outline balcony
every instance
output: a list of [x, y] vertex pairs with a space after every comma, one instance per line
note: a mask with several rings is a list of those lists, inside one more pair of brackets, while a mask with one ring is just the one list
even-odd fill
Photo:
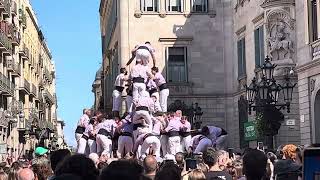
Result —
[[12, 45], [17, 46], [19, 46], [21, 41], [21, 35], [19, 31], [15, 28], [13, 31], [12, 38]]
[[19, 11], [19, 21], [24, 29], [27, 27], [27, 22], [26, 18], [27, 18], [24, 10], [20, 8]]
[[1, 73], [0, 74], [0, 89], [2, 92], [4, 96], [9, 96], [13, 97], [14, 96], [15, 84], [10, 81], [10, 79], [9, 79]]
[[35, 85], [33, 83], [31, 86], [31, 95], [34, 95], [32, 96], [37, 97], [37, 89]]
[[0, 51], [2, 51], [5, 55], [9, 55], [12, 53], [12, 49], [11, 38], [10, 40], [12, 30], [10, 26], [9, 26], [7, 22], [3, 21], [1, 21], [0, 24]]
[[43, 61], [44, 61], [41, 54], [39, 54], [39, 64], [41, 68], [45, 67], [43, 65]]
[[47, 100], [50, 104], [54, 104], [55, 102], [55, 100], [52, 94], [47, 90], [45, 90], [43, 95], [44, 95], [45, 100]]
[[11, 11], [12, 15], [17, 16], [18, 12], [18, 10], [17, 3], [14, 1], [12, 1]]
[[30, 83], [25, 79], [21, 79], [20, 84], [20, 89], [19, 87], [20, 90], [25, 92], [26, 94], [30, 94]]
[[39, 89], [42, 90], [46, 87], [44, 87], [45, 85], [43, 79], [41, 77], [39, 84]]
[[11, 8], [10, 0], [0, 0], [0, 13], [1, 11], [5, 18], [6, 18], [10, 16], [10, 6]]
[[312, 52], [313, 60], [315, 60], [320, 59], [320, 40], [317, 41], [312, 44]]
[[25, 43], [22, 47], [22, 48], [19, 52], [20, 56], [21, 54], [22, 59], [29, 60], [30, 56], [30, 54], [29, 50], [26, 46]]
[[21, 65], [19, 63], [15, 63], [15, 61], [13, 57], [10, 58], [12, 59], [8, 59], [6, 60], [7, 66], [7, 71], [12, 72], [11, 74], [14, 76], [19, 77], [17, 76], [21, 76]]

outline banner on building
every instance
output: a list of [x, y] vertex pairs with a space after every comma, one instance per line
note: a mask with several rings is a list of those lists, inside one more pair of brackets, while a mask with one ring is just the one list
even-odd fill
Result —
[[256, 123], [253, 121], [249, 122], [244, 123], [244, 137], [245, 135], [244, 139], [247, 141], [252, 141], [257, 140], [257, 134]]

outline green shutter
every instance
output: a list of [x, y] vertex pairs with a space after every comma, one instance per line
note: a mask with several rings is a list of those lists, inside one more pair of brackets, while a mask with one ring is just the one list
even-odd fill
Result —
[[255, 30], [254, 31], [254, 38], [255, 54], [255, 65], [256, 67], [260, 67], [261, 63], [260, 65], [261, 60], [260, 59], [261, 55], [260, 48], [260, 35], [259, 31], [260, 33], [259, 29], [261, 29], [259, 28]]
[[241, 69], [242, 65], [242, 52], [241, 41], [240, 39], [237, 43], [238, 55], [238, 76], [239, 78], [242, 74], [242, 69], [241, 71], [242, 67]]
[[259, 33], [259, 37], [260, 45], [259, 44], [260, 48], [260, 56], [261, 66], [264, 62], [264, 57], [265, 59], [264, 55], [265, 57], [264, 50], [264, 26], [262, 26], [258, 29], [260, 29]]
[[245, 42], [245, 38], [243, 38], [242, 41], [243, 42], [242, 45], [242, 56], [243, 54], [242, 59], [242, 67], [243, 67], [242, 71], [242, 75], [245, 75], [246, 73], [246, 55]]

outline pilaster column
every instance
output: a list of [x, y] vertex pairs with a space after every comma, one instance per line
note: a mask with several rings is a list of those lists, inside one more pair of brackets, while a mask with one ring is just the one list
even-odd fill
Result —
[[166, 4], [165, 6], [165, 0], [159, 0], [159, 16], [163, 18], [166, 17], [166, 6], [165, 8]]
[[190, 17], [191, 9], [192, 8], [191, 5], [191, 0], [183, 0], [183, 12], [186, 17]]
[[[119, 23], [118, 21], [120, 28], [120, 38], [117, 45], [114, 47], [118, 50], [114, 51], [117, 52], [119, 56], [118, 57], [119, 67], [117, 68], [124, 67], [127, 61], [130, 57], [128, 57], [132, 54], [130, 53], [129, 38], [129, 16], [128, 12], [129, 4], [128, 0], [124, 0], [126, 1], [120, 1], [119, 6]], [[140, 0], [137, 0], [137, 2], [139, 1], [140, 3]]]
[[[137, 18], [140, 18], [142, 13], [141, 8], [141, 0], [134, 0], [136, 1], [135, 10], [134, 16]], [[121, 4], [120, 5], [121, 7]]]
[[[318, 18], [317, 18], [317, 22], [318, 36], [318, 40], [320, 37], [320, 18]], [[320, 13], [320, 0], [317, 0], [317, 13], [318, 17], [319, 17]]]
[[215, 0], [208, 0], [208, 6], [207, 4], [208, 8], [208, 13], [211, 18], [214, 18], [216, 15], [216, 9], [215, 11], [216, 7], [216, 3]]

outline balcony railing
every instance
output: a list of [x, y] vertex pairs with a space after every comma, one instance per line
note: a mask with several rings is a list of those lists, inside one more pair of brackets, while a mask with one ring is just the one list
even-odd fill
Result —
[[19, 11], [19, 20], [21, 23], [23, 28], [26, 28], [27, 24], [26, 18], [27, 18], [24, 10], [20, 8]]
[[18, 14], [18, 10], [17, 3], [14, 1], [12, 1], [12, 3], [11, 10], [12, 14], [16, 16]]
[[30, 93], [30, 84], [25, 78], [24, 80], [24, 87], [26, 91]]
[[51, 95], [51, 93], [46, 89], [44, 92], [44, 96], [46, 99], [47, 100], [53, 104], [54, 102], [55, 104], [55, 101], [53, 95]]
[[20, 76], [21, 74], [21, 65], [19, 63], [15, 63], [15, 61], [13, 57], [11, 58], [13, 59], [7, 59], [7, 70], [10, 72], [12, 72], [12, 75], [16, 76]]
[[313, 60], [315, 60], [320, 59], [320, 40], [315, 42], [312, 44], [312, 50]]
[[13, 29], [11, 40], [12, 38], [12, 44], [18, 46], [19, 46], [19, 45], [21, 41], [21, 35], [17, 28], [15, 26]]
[[31, 88], [32, 86], [31, 92], [36, 98], [37, 96], [37, 89], [35, 85], [33, 83], [32, 85]]
[[43, 67], [43, 61], [44, 61], [42, 56], [43, 55], [39, 54], [39, 64], [42, 69]]
[[9, 54], [11, 54], [12, 50], [12, 46], [11, 41], [9, 37], [11, 37], [12, 29], [8, 24], [7, 22], [3, 21], [1, 21], [0, 24], [0, 48], [3, 49], [4, 49], [4, 53]]
[[10, 79], [5, 76], [1, 73], [0, 74], [0, 88], [2, 92], [3, 90], [4, 95], [13, 96], [14, 96], [15, 84], [10, 81]]
[[7, 17], [10, 15], [10, 6], [11, 8], [10, 0], [0, 0], [0, 12], [2, 11], [4, 16]]
[[45, 85], [42, 78], [38, 81], [40, 81], [39, 84], [39, 89], [43, 89], [42, 90], [44, 89], [44, 85]]
[[30, 53], [28, 48], [24, 43], [22, 47], [23, 48], [21, 48], [19, 53], [20, 53], [22, 58], [28, 60], [29, 60], [30, 56]]

